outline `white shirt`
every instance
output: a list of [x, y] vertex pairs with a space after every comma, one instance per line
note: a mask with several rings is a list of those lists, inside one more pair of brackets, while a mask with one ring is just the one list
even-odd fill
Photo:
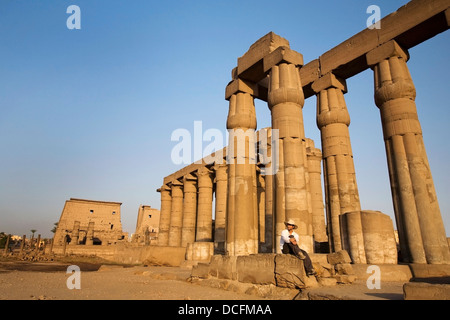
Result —
[[299, 241], [299, 235], [294, 231], [290, 234], [288, 230], [286, 229], [284, 229], [281, 234], [280, 242], [280, 246], [281, 250], [282, 250], [285, 243], [290, 243], [290, 240], [289, 235], [291, 235], [293, 235], [298, 245]]

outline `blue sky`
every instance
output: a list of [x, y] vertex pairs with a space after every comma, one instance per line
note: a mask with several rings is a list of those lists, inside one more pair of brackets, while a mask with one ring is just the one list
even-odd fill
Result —
[[[251, 0], [237, 1], [193, 0], [189, 1], [109, 0], [34, 1], [2, 0], [0, 4], [0, 153], [0, 231], [16, 234], [30, 234], [30, 228], [48, 238], [54, 222], [58, 221], [65, 202], [70, 197], [122, 202], [122, 220], [124, 231], [134, 232], [139, 204], [160, 208], [160, 196], [155, 190], [162, 185], [162, 178], [181, 168], [171, 162], [171, 150], [177, 144], [170, 139], [173, 131], [182, 127], [193, 132], [194, 121], [202, 121], [203, 129], [216, 128], [225, 131], [228, 103], [224, 99], [224, 91], [239, 57], [258, 39], [271, 31], [289, 40], [291, 48], [303, 54], [306, 64], [366, 27], [367, 7], [373, 4], [380, 6], [382, 17], [407, 4], [406, 0], [279, 1]], [[449, 110], [448, 106], [449, 34], [444, 33], [410, 50], [412, 60], [408, 63], [417, 91], [417, 104], [428, 154], [447, 234], [450, 229], [450, 171], [447, 160], [450, 156]], [[379, 112], [373, 101], [373, 73], [368, 70], [348, 80], [349, 93], [345, 96], [352, 121], [350, 131], [362, 209], [379, 210], [394, 217]], [[320, 148], [320, 138], [315, 119], [316, 98], [306, 100], [304, 110], [305, 132]], [[66, 8], [73, 3], [81, 8], [81, 30], [68, 30]], [[266, 104], [257, 101], [258, 128], [270, 126], [270, 114]]]

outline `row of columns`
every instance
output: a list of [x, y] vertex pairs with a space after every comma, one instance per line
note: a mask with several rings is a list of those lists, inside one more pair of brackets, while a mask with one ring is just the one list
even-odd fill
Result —
[[[437, 264], [450, 263], [450, 255], [443, 223], [422, 136], [422, 132], [415, 103], [415, 88], [406, 63], [409, 57], [407, 51], [402, 49], [395, 41], [391, 41], [366, 54], [367, 64], [374, 70], [375, 102], [380, 111], [388, 165], [391, 189], [402, 258], [404, 262]], [[348, 127], [350, 123], [350, 119], [344, 98], [346, 91], [345, 81], [330, 73], [322, 77], [311, 85], [317, 96], [317, 125], [321, 132], [329, 240], [331, 249], [335, 251], [342, 249], [339, 216], [347, 212], [361, 211]]]
[[[214, 183], [216, 190], [216, 210], [215, 233], [216, 247], [232, 256], [248, 255], [260, 252], [279, 252], [278, 242], [286, 220], [293, 219], [298, 225], [301, 248], [313, 253], [314, 242], [328, 241], [331, 251], [343, 250], [340, 215], [361, 210], [349, 131], [350, 117], [344, 98], [347, 89], [345, 81], [332, 73], [321, 76], [311, 86], [317, 97], [317, 125], [321, 134], [322, 154], [305, 135], [302, 112], [304, 97], [299, 71], [303, 63], [301, 55], [283, 46], [282, 51], [273, 52], [263, 59], [264, 74], [268, 79], [267, 100], [272, 119], [272, 135], [275, 129], [278, 135], [266, 151], [272, 154], [272, 163], [257, 166], [258, 157], [253, 146], [257, 126], [254, 100], [260, 93], [256, 83], [236, 77], [227, 87], [229, 141], [226, 165], [205, 167], [196, 172], [161, 188], [161, 215], [159, 245], [184, 246], [191, 242], [212, 241], [212, 199]], [[380, 110], [395, 214], [403, 261], [414, 263], [450, 263], [450, 255], [445, 231], [427, 158], [415, 103], [415, 89], [406, 64], [409, 55], [395, 41], [391, 41], [366, 54], [367, 65], [373, 69], [375, 81], [375, 102]], [[320, 179], [321, 171], [321, 159], [323, 164], [327, 229], [325, 230], [323, 198]], [[259, 169], [265, 166], [276, 167], [272, 174], [260, 174]]]
[[[186, 247], [191, 243], [198, 242], [212, 242], [214, 238], [217, 243], [217, 251], [220, 252], [224, 250], [226, 205], [227, 195], [227, 165], [216, 165], [211, 167], [202, 167], [194, 172], [187, 174], [181, 178], [172, 182], [168, 185], [164, 185], [157, 191], [161, 193], [161, 200], [160, 221], [158, 239], [158, 245], [163, 246]], [[215, 228], [213, 232], [213, 207], [212, 209], [214, 186], [215, 188], [216, 202], [215, 215]]]

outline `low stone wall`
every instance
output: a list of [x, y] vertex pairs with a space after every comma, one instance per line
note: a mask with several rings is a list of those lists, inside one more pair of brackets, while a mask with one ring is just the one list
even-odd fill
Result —
[[407, 283], [403, 285], [404, 299], [407, 300], [450, 300], [450, 284], [435, 284], [416, 282], [418, 283], [413, 282]]
[[303, 261], [298, 259], [291, 255], [271, 254], [256, 254], [254, 255], [233, 257], [217, 255], [213, 256], [210, 263], [200, 263], [193, 267], [191, 276], [194, 278], [207, 279], [212, 277], [227, 280], [236, 280], [243, 283], [248, 283], [260, 285], [275, 285], [282, 288], [299, 289], [310, 287], [319, 286], [314, 276], [308, 277], [305, 272]]
[[[185, 261], [186, 252], [186, 248], [180, 247], [145, 246], [139, 246], [127, 244], [120, 244], [122, 245], [106, 246], [85, 245], [75, 246], [66, 246], [66, 255], [73, 255], [96, 256], [112, 262], [127, 264], [143, 264], [167, 266], [171, 266], [176, 267], [181, 266], [182, 262]], [[63, 246], [54, 246], [52, 252], [56, 254], [63, 254]]]
[[[303, 261], [298, 259], [291, 255], [275, 254], [259, 254], [237, 257], [216, 255], [212, 257], [210, 263], [199, 263], [193, 267], [191, 275], [193, 279], [217, 279], [229, 280], [258, 285], [274, 285], [281, 288], [300, 289], [311, 288], [319, 286], [332, 286], [340, 284], [351, 284], [357, 280], [365, 282], [374, 274], [370, 264], [353, 264], [348, 252], [343, 250], [338, 252], [329, 254], [311, 254], [310, 256], [317, 274], [317, 278], [312, 276], [308, 277], [305, 272]], [[381, 282], [409, 282], [413, 276], [409, 265], [378, 264]]]

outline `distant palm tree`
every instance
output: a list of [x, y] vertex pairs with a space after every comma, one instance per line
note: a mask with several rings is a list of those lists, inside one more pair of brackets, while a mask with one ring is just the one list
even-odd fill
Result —
[[58, 222], [54, 223], [54, 226], [52, 230], [51, 231], [52, 233], [56, 233], [57, 225], [58, 227]]
[[34, 238], [34, 234], [37, 230], [32, 229], [30, 230], [32, 233], [32, 238]]

